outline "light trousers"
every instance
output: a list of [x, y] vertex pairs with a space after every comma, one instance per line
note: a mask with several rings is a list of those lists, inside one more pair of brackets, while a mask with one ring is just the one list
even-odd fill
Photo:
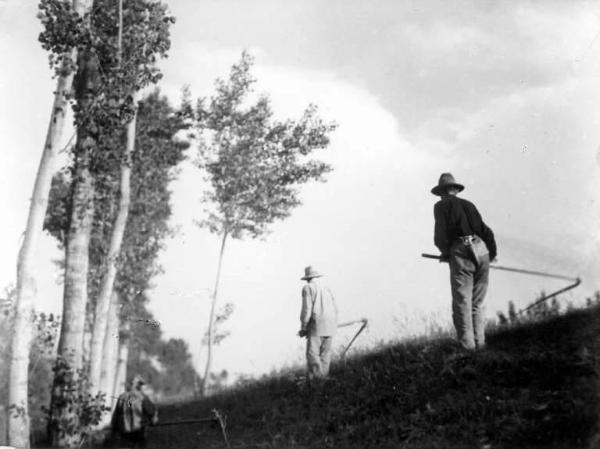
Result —
[[484, 331], [485, 323], [483, 302], [487, 291], [489, 276], [489, 267], [490, 263], [488, 250], [484, 242], [476, 236], [472, 242], [465, 244], [461, 240], [452, 246], [450, 252], [450, 271], [452, 295], [452, 304], [453, 320], [459, 344], [464, 348], [470, 350], [485, 347], [485, 335]]
[[308, 378], [320, 378], [328, 376], [332, 352], [332, 336], [313, 336], [309, 335], [307, 338], [307, 348], [306, 353], [308, 369]]

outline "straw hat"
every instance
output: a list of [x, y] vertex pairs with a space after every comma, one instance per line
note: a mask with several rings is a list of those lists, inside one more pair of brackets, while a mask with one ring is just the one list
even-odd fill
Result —
[[307, 266], [305, 269], [305, 273], [304, 277], [301, 278], [301, 280], [309, 280], [313, 278], [321, 277], [322, 275], [311, 266]]

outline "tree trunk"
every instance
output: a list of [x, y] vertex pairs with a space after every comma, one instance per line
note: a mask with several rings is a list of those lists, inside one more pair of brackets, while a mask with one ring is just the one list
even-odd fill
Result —
[[225, 230], [223, 234], [220, 252], [218, 261], [218, 265], [214, 289], [212, 297], [210, 314], [209, 317], [208, 336], [207, 347], [207, 357], [204, 375], [202, 382], [202, 395], [206, 396], [208, 392], [210, 371], [211, 371], [212, 359], [212, 352], [214, 340], [214, 318], [216, 306], [218, 289], [225, 246], [225, 245], [228, 234]]
[[[94, 193], [93, 180], [86, 161], [80, 161], [78, 167], [73, 194], [73, 208], [70, 227], [66, 245], [66, 254], [63, 303], [63, 310], [58, 348], [58, 354], [68, 361], [72, 368], [77, 369], [82, 367], [82, 353], [84, 338], [87, 297], [87, 278], [89, 262], [88, 253], [94, 211], [93, 200]], [[87, 159], [87, 155], [83, 157]]]
[[[50, 430], [54, 444], [60, 447], [73, 447], [78, 444], [78, 435], [66, 439], [56, 431], [60, 430], [54, 425], [58, 422], [68, 422], [77, 427], [78, 417], [66, 408], [57, 408], [64, 396], [63, 382], [68, 381], [70, 387], [78, 384], [78, 372], [83, 366], [83, 352], [87, 297], [87, 280], [89, 261], [88, 252], [94, 212], [93, 202], [94, 192], [93, 180], [88, 165], [89, 153], [88, 148], [82, 148], [77, 152], [81, 155], [76, 161], [76, 175], [74, 180], [73, 207], [69, 232], [67, 237], [62, 320], [58, 349], [57, 364], [64, 368], [55, 372], [52, 405], [52, 422]], [[78, 139], [78, 146], [83, 145], [81, 141], [86, 139]]]
[[79, 419], [76, 411], [69, 405], [70, 401], [78, 402], [76, 395], [82, 386], [79, 373], [84, 364], [82, 356], [86, 323], [86, 309], [88, 296], [89, 246], [94, 215], [94, 180], [90, 168], [92, 155], [97, 143], [97, 129], [90, 114], [90, 106], [96, 93], [98, 82], [98, 61], [92, 51], [78, 57], [78, 72], [75, 80], [76, 96], [80, 113], [75, 152], [74, 172], [72, 181], [70, 223], [65, 246], [66, 252], [62, 319], [51, 404], [51, 418], [48, 423], [53, 445], [60, 447], [75, 447], [80, 444]]
[[[30, 347], [32, 336], [32, 328], [33, 306], [36, 294], [36, 287], [33, 269], [33, 262], [36, 255], [38, 241], [42, 232], [57, 151], [64, 127], [68, 103], [65, 95], [71, 90], [74, 73], [65, 69], [58, 78], [51, 114], [44, 146], [35, 181], [28, 216], [26, 228], [17, 261], [17, 285], [16, 308], [10, 359], [8, 402], [17, 407], [20, 413], [10, 413], [8, 423], [9, 445], [21, 448], [29, 448], [29, 417], [27, 400], [28, 396], [28, 371]], [[82, 16], [89, 8], [89, 3], [81, 0], [73, 0], [72, 7]], [[76, 62], [76, 50], [71, 50], [71, 61]]]
[[127, 366], [129, 350], [130, 336], [130, 326], [129, 322], [125, 322], [120, 333], [119, 348], [118, 361], [117, 359], [115, 382], [112, 391], [113, 391], [112, 395], [117, 397], [125, 391], [127, 375]]
[[109, 397], [109, 404], [116, 373], [116, 366], [118, 357], [119, 345], [119, 332], [120, 324], [119, 313], [120, 303], [118, 293], [113, 292], [111, 299], [108, 315], [108, 320], [103, 347], [102, 362], [102, 366], [100, 382], [101, 391], [105, 391]]
[[[107, 405], [112, 411], [116, 402], [113, 388], [115, 383], [119, 346], [119, 296], [113, 291], [108, 314], [108, 320], [103, 347], [102, 360], [102, 367], [100, 381], [100, 390], [107, 394]], [[110, 420], [110, 413], [104, 417], [100, 424], [100, 428], [108, 425]]]
[[100, 391], [101, 361], [107, 325], [107, 316], [110, 303], [110, 299], [117, 273], [117, 260], [119, 255], [128, 217], [130, 201], [131, 156], [134, 151], [138, 93], [132, 97], [136, 108], [133, 118], [127, 125], [126, 142], [121, 166], [120, 195], [119, 209], [112, 230], [107, 261], [106, 271], [103, 277], [100, 292], [96, 302], [90, 357], [90, 379], [89, 392], [93, 395]]

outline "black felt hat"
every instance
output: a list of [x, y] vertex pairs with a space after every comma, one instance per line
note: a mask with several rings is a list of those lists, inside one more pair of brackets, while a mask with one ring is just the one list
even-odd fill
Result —
[[456, 182], [452, 174], [450, 173], [442, 173], [440, 177], [437, 185], [431, 189], [431, 193], [435, 195], [440, 196], [445, 193], [446, 193], [448, 188], [457, 188], [459, 192], [464, 190], [464, 186]]

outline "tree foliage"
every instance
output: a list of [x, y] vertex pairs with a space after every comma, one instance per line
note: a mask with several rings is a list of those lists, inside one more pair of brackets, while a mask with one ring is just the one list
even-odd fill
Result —
[[[134, 108], [132, 94], [150, 84], [158, 81], [162, 76], [156, 64], [159, 58], [165, 57], [170, 46], [170, 26], [175, 20], [168, 13], [166, 5], [158, 1], [130, 0], [124, 3], [122, 35], [122, 45], [119, 44], [119, 31], [118, 2], [107, 0], [94, 0], [92, 11], [81, 18], [70, 4], [60, 0], [40, 0], [38, 16], [44, 27], [39, 39], [43, 48], [49, 52], [50, 64], [57, 74], [65, 70], [76, 71], [73, 93], [69, 96], [78, 100], [73, 104], [75, 123], [78, 133], [78, 145], [74, 146], [69, 168], [53, 181], [54, 196], [49, 207], [50, 214], [54, 216], [52, 221], [46, 221], [46, 228], [64, 244], [73, 208], [72, 199], [75, 184], [79, 178], [78, 166], [84, 165], [89, 168], [94, 178], [94, 204], [100, 204], [95, 212], [95, 227], [102, 226], [101, 230], [95, 229], [93, 235], [100, 240], [101, 245], [93, 244], [99, 250], [89, 257], [102, 259], [108, 243], [105, 234], [110, 231], [104, 223], [112, 224], [115, 211], [114, 201], [125, 136], [123, 127], [132, 119]], [[68, 58], [69, 50], [76, 48], [80, 56], [75, 66]], [[98, 285], [101, 273], [92, 271], [91, 288]]]
[[131, 341], [127, 372], [142, 375], [151, 386], [159, 397], [167, 398], [180, 397], [192, 394], [198, 381], [198, 376], [194, 368], [187, 343], [180, 339], [163, 339], [160, 327], [152, 324], [154, 320], [149, 312], [145, 311], [146, 320], [139, 320], [132, 326], [131, 335]]
[[[214, 326], [214, 333], [212, 341], [214, 345], [218, 345], [225, 339], [230, 336], [230, 331], [222, 329], [233, 313], [234, 311], [234, 307], [233, 303], [226, 303], [215, 315], [213, 326]], [[202, 340], [202, 345], [205, 346], [208, 344], [209, 336], [209, 332], [207, 329]]]
[[[119, 271], [116, 288], [121, 297], [132, 303], [139, 293], [148, 288], [150, 280], [161, 271], [157, 261], [157, 255], [164, 245], [164, 239], [173, 234], [167, 223], [171, 213], [169, 184], [177, 174], [177, 165], [183, 160], [185, 151], [190, 144], [178, 135], [187, 129], [184, 114], [174, 109], [157, 89], [139, 103], [135, 150], [132, 156], [132, 189], [129, 214], [123, 243], [118, 263]], [[90, 270], [88, 282], [91, 302], [97, 293], [103, 264], [108, 251], [108, 241], [116, 209], [118, 185], [114, 178], [105, 177], [95, 190], [95, 216], [90, 246]], [[60, 246], [64, 245], [70, 213], [69, 196], [72, 172], [67, 168], [57, 173], [53, 182], [45, 224], [45, 229], [58, 240]], [[129, 310], [124, 313], [131, 313], [135, 310]]]
[[[121, 322], [128, 320], [131, 326], [128, 371], [141, 373], [159, 394], [170, 395], [193, 390], [195, 372], [191, 363], [189, 353], [177, 366], [181, 373], [169, 369], [164, 372], [156, 369], [151, 360], [158, 357], [164, 342], [157, 322], [147, 308], [148, 298], [145, 293], [150, 286], [152, 278], [162, 271], [157, 259], [166, 239], [174, 233], [168, 222], [171, 212], [169, 185], [178, 174], [177, 166], [185, 158], [185, 150], [190, 146], [183, 135], [188, 127], [186, 114], [172, 107], [158, 89], [139, 102], [135, 149], [132, 155], [132, 179], [130, 209], [123, 242], [118, 261], [118, 273], [115, 289], [121, 301]], [[108, 249], [108, 241], [118, 201], [118, 186], [115, 179], [105, 176], [97, 186], [94, 200], [96, 205], [92, 236], [90, 242], [90, 264], [88, 282], [91, 301], [88, 310], [88, 319], [92, 316], [94, 299], [98, 293], [101, 271]], [[71, 172], [67, 169], [58, 173], [54, 180], [45, 227], [63, 245], [68, 225]]]
[[[131, 0], [124, 3], [122, 37], [123, 44], [119, 49], [118, 16], [118, 3], [110, 0], [94, 0], [92, 12], [82, 18], [75, 12], [70, 4], [60, 0], [40, 0], [38, 16], [44, 27], [39, 39], [43, 48], [49, 52], [50, 64], [57, 74], [66, 67], [77, 72], [74, 91], [70, 95], [79, 99], [74, 105], [76, 128], [87, 132], [95, 138], [90, 165], [94, 178], [95, 195], [94, 202], [108, 207], [97, 207], [95, 220], [96, 226], [111, 225], [115, 212], [115, 198], [124, 141], [124, 125], [131, 120], [135, 105], [132, 101], [132, 93], [158, 81], [162, 76], [156, 64], [158, 58], [165, 57], [170, 46], [169, 26], [175, 21], [161, 1]], [[74, 178], [75, 162], [78, 157], [76, 147], [69, 166], [53, 181], [53, 197], [48, 209], [52, 220], [46, 220], [45, 227], [64, 244], [72, 209], [70, 202], [71, 182]], [[75, 66], [68, 58], [68, 51], [75, 47], [80, 57]], [[105, 235], [96, 228], [94, 236], [107, 246]], [[103, 258], [101, 250], [93, 256]]]
[[230, 235], [234, 238], [241, 238], [245, 235], [257, 237], [267, 232], [269, 225], [290, 215], [292, 209], [300, 204], [298, 186], [312, 180], [324, 181], [325, 174], [332, 169], [328, 164], [308, 158], [314, 151], [328, 147], [330, 134], [335, 128], [334, 124], [325, 122], [318, 115], [318, 108], [314, 105], [310, 105], [299, 120], [275, 120], [270, 101], [266, 95], [261, 95], [254, 101], [250, 98], [254, 81], [250, 72], [253, 62], [252, 56], [244, 52], [239, 63], [233, 66], [228, 80], [217, 80], [216, 93], [209, 101], [199, 100], [196, 109], [198, 128], [202, 137], [199, 165], [207, 170], [212, 187], [204, 201], [215, 206], [201, 224], [214, 233]]
[[[43, 48], [49, 52], [50, 65], [57, 73], [66, 69], [75, 71], [76, 75], [72, 97], [78, 100], [73, 105], [76, 127], [82, 138], [75, 147], [70, 168], [71, 173], [62, 174], [66, 181], [77, 180], [76, 163], [82, 159], [94, 175], [95, 200], [106, 196], [110, 204], [114, 197], [116, 179], [119, 175], [124, 139], [124, 125], [131, 120], [134, 110], [132, 93], [160, 80], [161, 74], [156, 65], [158, 58], [165, 57], [170, 46], [169, 26], [174, 20], [163, 3], [140, 0], [126, 1], [123, 10], [122, 45], [119, 40], [118, 2], [107, 0], [94, 0], [92, 11], [82, 18], [75, 12], [70, 4], [60, 0], [41, 0], [39, 16], [44, 28], [39, 38]], [[68, 223], [72, 207], [68, 202], [62, 208], [52, 211], [65, 222], [49, 230], [66, 234], [63, 230]], [[74, 66], [68, 57], [68, 52], [75, 47], [80, 57]], [[64, 190], [64, 195], [69, 199], [71, 194], [69, 190]], [[105, 209], [95, 215], [105, 214]], [[83, 149], [87, 154], [80, 154]]]
[[[50, 314], [35, 312], [32, 321], [34, 327], [33, 332], [33, 339], [29, 357], [28, 379], [29, 387], [28, 404], [29, 416], [34, 428], [41, 428], [46, 418], [43, 409], [48, 407], [50, 400], [50, 392], [48, 388], [52, 381], [54, 360], [56, 356], [56, 346], [60, 325], [60, 317]], [[14, 300], [15, 292], [14, 288], [6, 288], [0, 300], [0, 405], [8, 405], [8, 374], [10, 355], [10, 334], [15, 316], [15, 305]]]
[[132, 182], [130, 210], [121, 251], [116, 289], [121, 297], [131, 302], [138, 292], [143, 292], [149, 287], [151, 279], [162, 271], [157, 262], [157, 257], [164, 244], [165, 238], [174, 234], [168, 223], [171, 213], [169, 184], [174, 180], [178, 172], [176, 167], [184, 158], [185, 151], [189, 146], [189, 142], [181, 135], [188, 127], [184, 114], [170, 106], [168, 100], [157, 90], [140, 103], [138, 114], [138, 125], [135, 150], [132, 157]]
[[[43, 48], [48, 51], [50, 64], [56, 74], [66, 69], [84, 74], [91, 70], [101, 69], [93, 79], [80, 75], [74, 90], [83, 89], [93, 97], [88, 116], [95, 126], [105, 125], [108, 130], [118, 129], [123, 123], [118, 118], [126, 119], [132, 114], [131, 93], [159, 80], [162, 76], [156, 64], [158, 58], [165, 57], [170, 47], [170, 26], [175, 19], [168, 14], [167, 7], [159, 1], [133, 0], [124, 1], [122, 37], [123, 44], [119, 49], [119, 30], [118, 3], [110, 0], [94, 0], [91, 12], [81, 18], [73, 9], [72, 4], [59, 0], [40, 0], [38, 17], [44, 27], [39, 39]], [[79, 50], [80, 59], [74, 66], [68, 55], [72, 48]], [[81, 111], [76, 104], [76, 124], [80, 124], [82, 119]], [[80, 83], [89, 83], [85, 87]]]
[[[56, 433], [56, 437], [60, 440], [69, 440], [83, 442], [89, 437], [96, 425], [100, 423], [103, 413], [109, 410], [106, 404], [106, 398], [104, 393], [90, 394], [87, 390], [88, 373], [86, 369], [80, 368], [75, 370], [68, 360], [59, 355], [52, 368], [54, 380], [54, 388], [60, 388], [61, 395], [52, 397], [51, 408], [43, 406], [42, 409], [47, 416], [50, 428]], [[68, 411], [68, 413], [59, 413], [63, 411]]]

